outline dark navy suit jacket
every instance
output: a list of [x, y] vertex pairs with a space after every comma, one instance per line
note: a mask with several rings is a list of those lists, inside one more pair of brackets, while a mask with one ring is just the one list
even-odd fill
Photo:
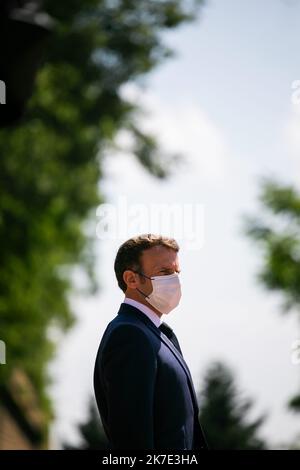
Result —
[[182, 355], [169, 338], [140, 310], [128, 304], [122, 303], [117, 315], [108, 325], [102, 337], [95, 362], [94, 375], [94, 387], [96, 399], [104, 430], [107, 436], [111, 449], [196, 450], [207, 449], [207, 444], [198, 419], [198, 404], [190, 372]]

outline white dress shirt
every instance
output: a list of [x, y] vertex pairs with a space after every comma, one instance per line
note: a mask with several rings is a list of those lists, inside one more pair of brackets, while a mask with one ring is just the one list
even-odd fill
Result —
[[159, 316], [151, 309], [145, 305], [140, 302], [130, 298], [125, 297], [123, 303], [126, 303], [135, 307], [141, 311], [143, 313], [154, 323], [156, 327], [159, 327], [161, 323], [161, 320]]

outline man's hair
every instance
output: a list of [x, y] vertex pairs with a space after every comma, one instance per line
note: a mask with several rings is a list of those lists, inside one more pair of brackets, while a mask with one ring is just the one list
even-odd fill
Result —
[[115, 274], [120, 288], [125, 294], [127, 286], [123, 279], [123, 272], [129, 269], [140, 271], [141, 269], [140, 259], [142, 252], [155, 246], [162, 246], [173, 250], [178, 253], [179, 249], [179, 246], [175, 239], [153, 234], [143, 234], [131, 238], [122, 244], [118, 250], [115, 260], [114, 265]]

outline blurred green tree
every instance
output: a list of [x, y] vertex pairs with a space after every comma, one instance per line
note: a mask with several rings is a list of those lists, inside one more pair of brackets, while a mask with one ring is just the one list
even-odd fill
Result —
[[[260, 283], [270, 290], [279, 292], [283, 295], [282, 312], [286, 314], [292, 310], [299, 315], [300, 307], [300, 193], [291, 185], [283, 185], [271, 178], [263, 178], [261, 182], [261, 189], [259, 200], [262, 206], [262, 217], [244, 216], [245, 231], [248, 236], [260, 245], [263, 262], [258, 277]], [[297, 393], [288, 403], [289, 408], [296, 412], [300, 412], [300, 393]]]
[[208, 368], [204, 376], [202, 389], [199, 394], [199, 419], [204, 431], [208, 445], [210, 449], [229, 449], [236, 450], [240, 449], [251, 450], [259, 450], [266, 449], [266, 444], [262, 439], [258, 437], [258, 430], [265, 420], [267, 416], [263, 416], [251, 422], [247, 418], [247, 414], [253, 405], [253, 401], [249, 399], [244, 399], [237, 390], [232, 373], [227, 366], [220, 362], [214, 362]]
[[162, 33], [194, 19], [203, 0], [184, 1], [180, 0], [84, 0], [44, 0], [43, 9], [56, 21], [53, 35], [49, 39], [46, 56], [37, 76], [34, 92], [22, 121], [17, 127], [0, 130], [0, 267], [0, 337], [7, 345], [7, 364], [0, 369], [0, 386], [4, 384], [16, 365], [28, 373], [38, 393], [45, 412], [51, 417], [51, 406], [46, 390], [48, 380], [47, 365], [54, 352], [54, 343], [49, 332], [56, 328], [64, 330], [71, 326], [74, 320], [68, 300], [76, 269], [85, 274], [89, 293], [96, 290], [94, 263], [94, 237], [87, 234], [87, 222], [98, 204], [104, 200], [98, 187], [103, 175], [103, 159], [113, 147], [117, 133], [121, 130], [127, 131], [131, 137], [131, 152], [154, 177], [163, 178], [168, 175], [177, 155], [163, 155], [155, 137], [144, 132], [139, 125], [140, 110], [137, 104], [126, 100], [122, 94], [122, 85], [138, 81], [156, 66], [172, 55], [172, 51], [163, 44]]

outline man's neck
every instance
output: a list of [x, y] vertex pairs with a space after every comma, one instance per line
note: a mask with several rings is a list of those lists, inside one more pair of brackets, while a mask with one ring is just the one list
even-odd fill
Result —
[[147, 308], [149, 309], [161, 319], [162, 315], [162, 313], [155, 309], [155, 308], [142, 298], [142, 299], [136, 297], [139, 297], [134, 295], [127, 293], [129, 294], [125, 294], [125, 298], [131, 299], [143, 305]]

